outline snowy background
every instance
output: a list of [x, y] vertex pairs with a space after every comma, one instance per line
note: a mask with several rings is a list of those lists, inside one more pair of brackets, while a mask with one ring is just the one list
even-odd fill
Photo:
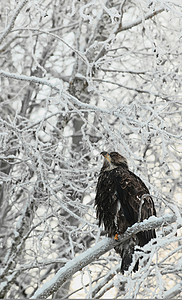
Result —
[[[59, 0], [25, 0], [21, 1], [1, 0], [0, 55], [0, 201], [0, 260], [1, 264], [0, 287], [0, 298], [39, 298], [52, 283], [54, 288], [49, 290], [49, 298], [154, 298], [181, 298], [182, 283], [181, 279], [182, 261], [181, 227], [182, 221], [181, 216], [182, 198], [181, 194], [182, 122], [182, 5], [180, 0], [149, 1]], [[94, 205], [95, 189], [102, 162], [99, 152], [104, 151], [117, 151], [127, 158], [131, 170], [141, 177], [149, 189], [155, 204], [158, 218], [164, 217], [157, 229], [157, 243], [154, 247], [147, 265], [142, 264], [139, 271], [134, 274], [129, 271], [124, 276], [119, 273], [120, 257], [111, 249], [103, 255], [93, 256], [96, 252], [108, 243], [96, 219]], [[69, 270], [76, 256], [78, 264], [83, 257], [92, 257], [82, 268]], [[64, 284], [59, 284], [59, 275], [67, 271]], [[68, 269], [63, 268], [68, 263]]]

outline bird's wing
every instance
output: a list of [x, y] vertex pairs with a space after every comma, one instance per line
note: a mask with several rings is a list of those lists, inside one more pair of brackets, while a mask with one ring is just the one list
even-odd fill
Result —
[[[146, 186], [142, 180], [137, 176], [133, 173], [127, 169], [122, 169], [118, 170], [117, 183], [117, 191], [120, 202], [125, 216], [130, 225], [130, 226], [137, 222], [143, 221], [144, 219], [148, 219], [151, 215], [156, 215], [156, 213], [153, 201]], [[155, 230], [148, 230], [150, 231], [145, 231], [139, 234], [140, 240], [140, 245], [142, 246], [145, 244], [155, 236]]]
[[101, 172], [100, 176], [99, 177], [96, 189], [95, 205], [96, 207], [96, 215], [99, 220], [99, 226], [103, 223], [106, 230], [108, 232], [109, 236], [115, 235], [117, 231], [116, 225], [117, 203], [118, 201], [117, 196], [115, 192], [116, 191], [114, 178], [110, 172]]

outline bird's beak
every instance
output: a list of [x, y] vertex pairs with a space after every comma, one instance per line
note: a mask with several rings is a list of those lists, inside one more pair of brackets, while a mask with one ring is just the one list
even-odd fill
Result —
[[108, 162], [111, 163], [111, 159], [109, 153], [107, 152], [103, 152], [99, 153], [103, 156], [104, 156], [105, 160], [106, 158]]

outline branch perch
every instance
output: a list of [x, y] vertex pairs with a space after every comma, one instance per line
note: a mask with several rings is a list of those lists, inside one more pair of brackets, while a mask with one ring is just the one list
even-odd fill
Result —
[[66, 263], [64, 267], [59, 270], [51, 280], [47, 282], [40, 288], [35, 292], [31, 299], [40, 299], [47, 298], [59, 289], [63, 283], [77, 272], [89, 264], [97, 259], [102, 255], [120, 243], [122, 243], [129, 239], [132, 235], [137, 233], [141, 231], [153, 229], [158, 227], [164, 224], [168, 224], [172, 223], [176, 221], [176, 215], [168, 215], [158, 218], [153, 216], [148, 219], [143, 221], [144, 222], [134, 224], [132, 227], [128, 228], [126, 232], [121, 236], [119, 236], [118, 242], [110, 238], [105, 238], [93, 247], [87, 250], [67, 263]]

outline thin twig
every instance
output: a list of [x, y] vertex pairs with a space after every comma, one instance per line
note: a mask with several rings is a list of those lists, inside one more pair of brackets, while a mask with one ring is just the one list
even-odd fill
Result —
[[20, 12], [25, 5], [28, 1], [29, 0], [24, 0], [22, 1], [21, 1], [12, 17], [7, 27], [3, 33], [0, 38], [0, 43], [2, 42], [9, 33], [13, 27], [17, 17]]
[[[118, 29], [117, 33], [130, 29], [142, 23], [143, 22], [143, 18], [138, 18], [138, 19], [131, 23], [127, 25], [123, 26], [122, 27]], [[160, 13], [164, 11], [164, 8], [161, 8], [157, 10], [152, 12], [151, 14], [151, 12], [147, 14], [146, 15], [144, 19], [145, 21], [152, 18], [153, 17]]]

